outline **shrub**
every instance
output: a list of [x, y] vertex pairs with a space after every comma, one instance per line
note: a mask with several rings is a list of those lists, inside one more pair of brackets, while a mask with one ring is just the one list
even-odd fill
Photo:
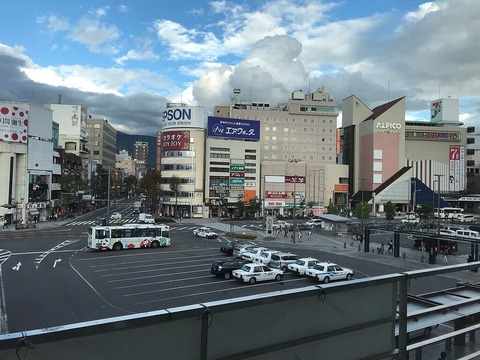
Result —
[[226, 235], [225, 236], [232, 238], [239, 239], [251, 240], [255, 240], [257, 237], [257, 235], [253, 233], [236, 233], [228, 232], [224, 234]]

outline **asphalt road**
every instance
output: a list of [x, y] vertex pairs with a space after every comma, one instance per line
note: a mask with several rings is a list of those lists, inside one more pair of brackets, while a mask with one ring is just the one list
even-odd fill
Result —
[[[86, 249], [88, 224], [78, 223], [93, 221], [98, 212], [79, 219], [74, 219], [58, 228], [2, 233], [0, 237], [1, 243], [0, 257], [1, 265], [2, 307], [4, 322], [3, 332], [12, 332], [49, 327], [134, 313], [150, 311], [222, 299], [226, 299], [311, 285], [312, 281], [306, 278], [286, 274], [280, 282], [262, 282], [253, 286], [214, 277], [209, 273], [213, 260], [227, 256], [218, 252], [222, 242], [226, 240], [221, 233], [219, 239], [206, 239], [193, 237], [192, 231], [197, 225], [185, 219], [182, 223], [172, 224], [172, 246], [165, 248], [100, 252]], [[354, 269], [356, 279], [407, 270], [398, 267], [322, 251], [312, 247], [297, 247], [293, 244], [263, 243], [278, 250], [287, 250], [302, 256], [310, 256], [323, 260], [327, 260]], [[411, 284], [410, 292], [419, 294], [455, 286], [455, 280], [439, 276], [436, 281], [418, 280]], [[128, 204], [118, 203], [110, 210], [122, 212], [126, 221], [133, 218]], [[261, 224], [244, 223], [245, 226], [261, 226]]]

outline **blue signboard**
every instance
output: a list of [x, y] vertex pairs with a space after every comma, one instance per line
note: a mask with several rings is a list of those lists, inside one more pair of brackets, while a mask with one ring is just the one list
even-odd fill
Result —
[[216, 137], [237, 139], [260, 140], [260, 121], [228, 118], [212, 117], [208, 117], [207, 137]]

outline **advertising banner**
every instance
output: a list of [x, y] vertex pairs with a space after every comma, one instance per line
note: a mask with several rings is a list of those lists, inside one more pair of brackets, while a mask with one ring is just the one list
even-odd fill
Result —
[[245, 173], [243, 172], [230, 172], [230, 177], [233, 178], [243, 178], [245, 177]]
[[278, 208], [285, 207], [285, 201], [271, 200], [266, 200], [265, 203], [265, 207], [268, 208]]
[[253, 120], [235, 119], [230, 118], [208, 117], [207, 136], [212, 137], [228, 138], [235, 139], [260, 140], [260, 121]]
[[174, 106], [172, 107], [164, 108], [162, 112], [162, 117], [161, 121], [162, 129], [179, 128], [204, 128], [205, 120], [205, 110], [203, 107], [193, 106], [180, 106], [176, 107]]
[[230, 165], [230, 171], [243, 171], [245, 170], [245, 166], [243, 165]]
[[166, 131], [161, 133], [161, 144], [162, 150], [189, 150], [190, 146], [190, 131]]
[[450, 169], [449, 174], [449, 191], [454, 192], [459, 191], [460, 187], [460, 146], [452, 145], [449, 150], [449, 165]]
[[28, 109], [26, 104], [25, 107], [18, 106], [11, 104], [2, 104], [0, 101], [0, 139], [6, 142], [27, 143], [28, 123]]
[[231, 178], [229, 181], [230, 184], [241, 184], [243, 185], [245, 181], [244, 178]]
[[306, 181], [305, 177], [303, 176], [285, 176], [285, 183], [300, 183], [304, 184]]

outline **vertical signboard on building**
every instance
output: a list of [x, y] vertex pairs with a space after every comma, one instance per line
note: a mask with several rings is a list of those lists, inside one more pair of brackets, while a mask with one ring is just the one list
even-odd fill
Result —
[[230, 191], [229, 194], [230, 198], [243, 199], [244, 198], [245, 180], [245, 164], [243, 159], [231, 159], [230, 167], [229, 186]]
[[464, 190], [465, 186], [465, 151], [464, 146], [452, 145], [449, 150], [449, 192], [458, 192]]
[[27, 143], [28, 123], [28, 115], [29, 117], [28, 105], [9, 103], [11, 102], [0, 102], [0, 141], [22, 143]]

